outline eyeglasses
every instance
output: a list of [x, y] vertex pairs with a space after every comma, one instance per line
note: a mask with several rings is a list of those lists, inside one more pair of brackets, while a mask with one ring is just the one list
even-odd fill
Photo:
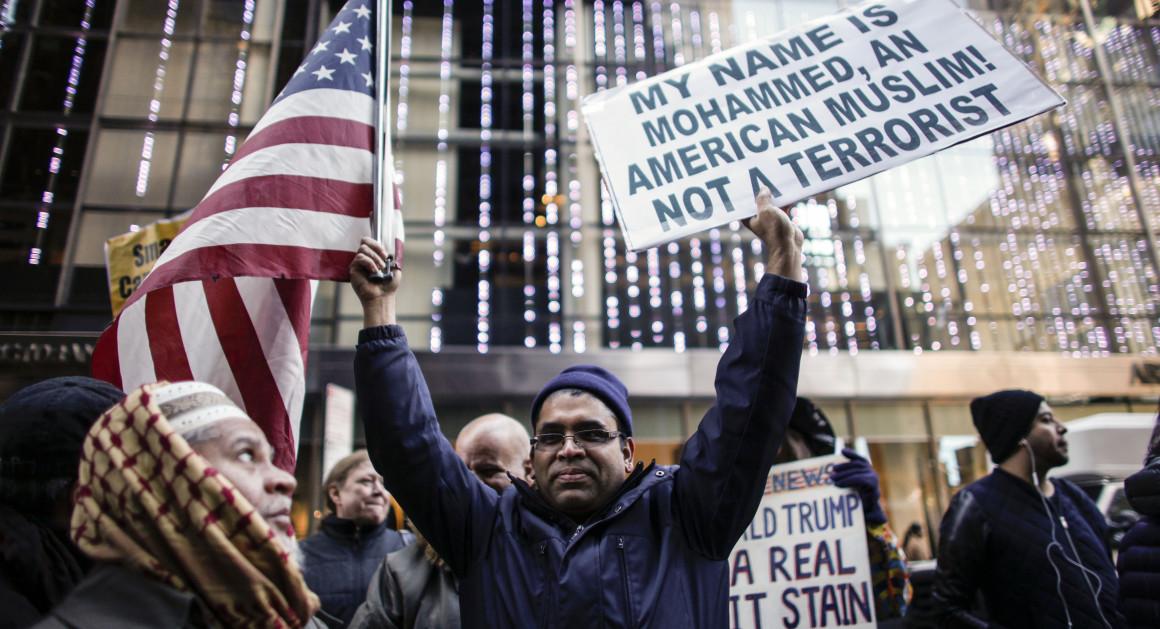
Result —
[[570, 435], [551, 433], [542, 434], [530, 439], [531, 446], [538, 452], [550, 453], [558, 451], [562, 447], [565, 440], [570, 437], [576, 446], [584, 450], [601, 446], [613, 438], [624, 437], [625, 433], [600, 429], [580, 430]]

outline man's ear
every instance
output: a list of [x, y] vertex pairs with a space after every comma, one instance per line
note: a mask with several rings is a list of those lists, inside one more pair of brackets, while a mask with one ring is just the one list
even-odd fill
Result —
[[340, 492], [338, 486], [334, 484], [327, 487], [327, 494], [331, 502], [335, 504], [336, 510], [340, 505]]
[[635, 443], [631, 437], [625, 437], [622, 447], [622, 452], [624, 456], [625, 464], [625, 474], [631, 473], [631, 472], [635, 463], [634, 457], [635, 453]]
[[524, 459], [523, 466], [524, 472], [523, 479], [527, 481], [530, 485], [533, 481], [534, 477], [534, 470], [531, 458], [529, 457]]

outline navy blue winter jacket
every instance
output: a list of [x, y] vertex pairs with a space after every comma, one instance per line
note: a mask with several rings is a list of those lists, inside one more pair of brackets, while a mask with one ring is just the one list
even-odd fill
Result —
[[1125, 490], [1131, 506], [1143, 516], [1122, 539], [1116, 566], [1120, 576], [1120, 608], [1127, 620], [1128, 626], [1135, 628], [1160, 628], [1160, 458], [1154, 458], [1146, 468], [1129, 477], [1125, 482]]
[[[1066, 480], [1052, 479], [1056, 491], [1046, 501], [1051, 513], [1050, 520], [1042, 499], [1032, 484], [997, 467], [992, 473], [959, 491], [952, 500], [941, 523], [938, 565], [932, 592], [938, 627], [998, 628], [1021, 629], [1068, 627], [1069, 616], [1073, 627], [1121, 629], [1123, 620], [1116, 610], [1117, 580], [1107, 544], [1105, 519], [1082, 490]], [[981, 590], [989, 622], [972, 615], [970, 609]], [[1076, 566], [1078, 561], [1090, 574]]]
[[309, 588], [319, 596], [323, 611], [341, 622], [321, 616], [332, 629], [347, 626], [360, 605], [366, 600], [367, 590], [373, 576], [386, 554], [399, 550], [415, 539], [409, 531], [401, 532], [389, 528], [387, 519], [378, 525], [358, 526], [351, 520], [338, 517], [332, 514], [323, 519], [320, 531], [300, 543], [303, 560], [304, 576]]
[[753, 516], [794, 405], [806, 313], [806, 285], [769, 274], [762, 279], [747, 311], [735, 320], [735, 334], [719, 364], [715, 382], [717, 399], [684, 449], [680, 466], [638, 466], [611, 501], [583, 524], [549, 508], [528, 485], [518, 480], [500, 496], [481, 482], [464, 465], [440, 431], [423, 377], [399, 327], [389, 326], [361, 330], [355, 365], [356, 387], [371, 458], [395, 498], [460, 579], [461, 612], [464, 628], [653, 627], [665, 629], [727, 627], [729, 603], [726, 558]]

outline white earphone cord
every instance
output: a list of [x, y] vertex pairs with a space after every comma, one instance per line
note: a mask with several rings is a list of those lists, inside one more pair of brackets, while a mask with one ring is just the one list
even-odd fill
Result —
[[[1060, 514], [1060, 520], [1075, 559], [1068, 557], [1062, 545], [1057, 541], [1055, 520], [1039, 485], [1039, 479], [1036, 470], [1034, 453], [1027, 440], [1023, 439], [1021, 443], [1027, 449], [1031, 459], [1031, 470], [1036, 490], [1051, 526], [1051, 532], [1052, 542], [1046, 547], [1045, 554], [1048, 561], [1056, 575], [1056, 590], [1061, 600], [1069, 628], [1073, 626], [1066, 599], [1063, 594], [1061, 586], [1062, 576], [1059, 568], [1055, 563], [1051, 555], [1051, 547], [1056, 545], [1065, 561], [1080, 569], [1084, 581], [1092, 595], [1097, 612], [1106, 627], [1112, 629], [1111, 625], [1106, 618], [1100, 605], [1099, 596], [1102, 591], [1102, 582], [1098, 574], [1082, 565], [1072, 538], [1065, 518]], [[1096, 583], [1094, 589], [1089, 579], [1089, 575], [1095, 579]]]

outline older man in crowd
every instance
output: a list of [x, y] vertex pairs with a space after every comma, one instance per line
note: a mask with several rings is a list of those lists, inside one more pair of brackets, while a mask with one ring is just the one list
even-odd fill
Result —
[[104, 414], [90, 430], [84, 442], [72, 526], [72, 538], [97, 563], [93, 570], [38, 628], [51, 629], [104, 626], [130, 629], [228, 627], [323, 627], [314, 617], [319, 599], [307, 588], [295, 558], [296, 544], [290, 517], [291, 495], [296, 485], [294, 477], [273, 465], [272, 449], [260, 428], [219, 390], [205, 383], [146, 384]]
[[[350, 624], [351, 629], [421, 629], [425, 628], [458, 629], [461, 625], [457, 578], [421, 535], [415, 543], [399, 551], [387, 555], [371, 583], [364, 603]], [[459, 432], [454, 449], [480, 480], [501, 495], [514, 479], [530, 483], [531, 463], [528, 432], [517, 420], [502, 414], [488, 414], [472, 420]]]
[[83, 440], [88, 430], [101, 414], [124, 397], [124, 392], [104, 382], [84, 377], [62, 377], [43, 381], [25, 388], [11, 396], [0, 408], [0, 611], [0, 626], [15, 629], [31, 626], [42, 618], [71, 591], [89, 569], [90, 561], [71, 540], [68, 529]]
[[385, 555], [402, 548], [414, 539], [411, 533], [390, 528], [388, 518], [390, 508], [389, 495], [382, 484], [382, 477], [373, 469], [366, 450], [359, 450], [337, 462], [325, 478], [326, 504], [332, 512], [323, 519], [320, 531], [301, 543], [305, 577], [309, 586], [319, 597], [324, 611], [334, 619], [325, 618], [330, 629], [341, 629], [347, 626], [365, 597], [373, 575]]
[[800, 282], [802, 234], [764, 191], [758, 198], [759, 213], [746, 224], [760, 238], [767, 257], [765, 272], [746, 311], [735, 320], [735, 332], [719, 363], [716, 381], [717, 400], [687, 443], [679, 467], [635, 465], [632, 418], [625, 386], [609, 371], [592, 365], [569, 368], [543, 387], [532, 407], [533, 485], [516, 480], [501, 496], [480, 484], [439, 431], [426, 384], [394, 316], [399, 271], [390, 282], [372, 283], [369, 273], [383, 269], [387, 253], [378, 242], [366, 238], [352, 265], [352, 285], [363, 304], [366, 329], [361, 331], [355, 364], [356, 385], [371, 457], [395, 497], [460, 580], [461, 617], [465, 627], [722, 627], [728, 619], [727, 556], [753, 517], [795, 401], [806, 310], [806, 286]]

